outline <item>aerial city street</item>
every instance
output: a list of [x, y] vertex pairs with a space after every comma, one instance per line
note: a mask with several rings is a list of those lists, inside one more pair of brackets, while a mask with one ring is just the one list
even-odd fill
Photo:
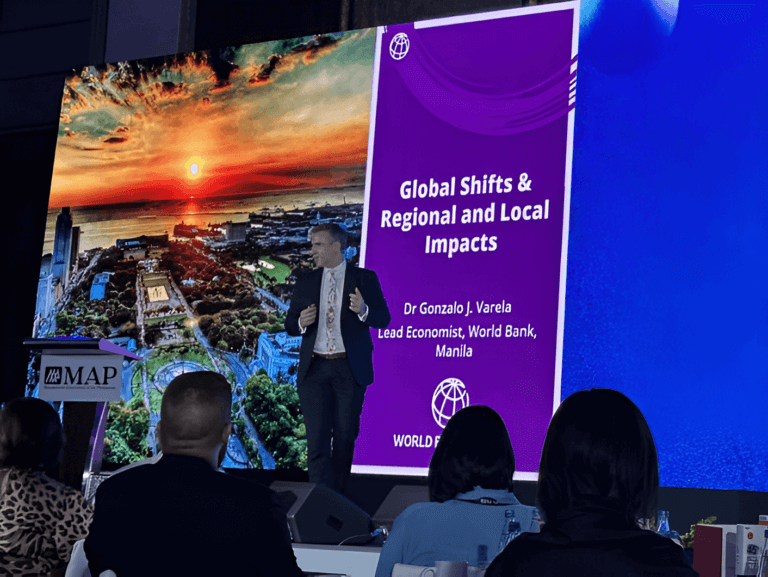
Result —
[[[351, 235], [347, 256], [356, 262], [362, 222], [362, 203], [346, 203], [347, 197], [362, 200], [362, 185], [344, 185], [332, 192], [317, 190], [302, 194], [260, 195], [251, 205], [263, 207], [246, 214], [238, 211], [228, 215], [240, 221], [189, 225], [206, 213], [225, 214], [212, 198], [202, 206], [192, 201], [198, 212], [177, 215], [172, 231], [158, 231], [172, 214], [190, 210], [190, 204], [170, 203], [155, 218], [142, 206], [116, 208], [110, 221], [93, 221], [75, 227], [80, 211], [66, 207], [50, 217], [56, 218], [53, 252], [42, 257], [34, 332], [36, 337], [76, 335], [108, 339], [137, 353], [144, 361], [124, 361], [121, 402], [110, 406], [104, 451], [105, 466], [119, 466], [153, 455], [158, 450], [155, 432], [163, 390], [176, 375], [189, 371], [213, 370], [225, 375], [232, 385], [233, 427], [224, 467], [306, 469], [305, 431], [295, 388], [300, 337], [289, 337], [282, 326], [297, 276], [310, 269], [308, 230], [323, 222], [341, 222]], [[129, 238], [115, 238], [113, 245], [80, 250], [81, 241], [87, 235], [104, 239], [107, 228], [120, 221], [133, 222], [142, 234]], [[332, 206], [322, 200], [340, 195], [343, 203]]]

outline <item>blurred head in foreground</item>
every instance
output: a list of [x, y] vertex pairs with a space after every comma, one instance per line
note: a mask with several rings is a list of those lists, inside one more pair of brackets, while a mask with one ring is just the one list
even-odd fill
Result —
[[199, 457], [209, 461], [214, 468], [218, 468], [224, 457], [231, 428], [231, 386], [224, 376], [214, 372], [202, 371], [183, 374], [174, 378], [164, 391], [161, 406], [161, 419], [157, 426], [157, 430], [160, 446], [164, 454], [175, 454]]
[[18, 398], [8, 402], [0, 412], [0, 466], [43, 471], [56, 467], [61, 458], [64, 440], [62, 426], [57, 413], [51, 405], [44, 401], [34, 398]]
[[476, 405], [462, 409], [452, 416], [441, 435], [430, 462], [428, 477], [430, 500], [436, 502], [442, 502], [455, 498], [457, 494], [468, 492], [478, 486], [487, 489], [513, 490], [513, 476], [515, 468], [514, 454], [507, 429], [501, 417], [492, 409], [486, 406]]
[[564, 400], [551, 420], [542, 451], [539, 473], [537, 502], [546, 520], [554, 520], [563, 511], [595, 503], [616, 510], [631, 524], [655, 516], [659, 480], [656, 448], [648, 424], [637, 406], [622, 393], [608, 389], [591, 389], [574, 393]]

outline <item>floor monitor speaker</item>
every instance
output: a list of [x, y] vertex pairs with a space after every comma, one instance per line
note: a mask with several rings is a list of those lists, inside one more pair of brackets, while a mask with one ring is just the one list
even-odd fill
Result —
[[293, 542], [298, 543], [329, 544], [338, 544], [351, 537], [370, 534], [372, 528], [371, 517], [352, 502], [324, 485], [313, 483], [275, 481], [269, 486], [276, 493], [286, 512]]

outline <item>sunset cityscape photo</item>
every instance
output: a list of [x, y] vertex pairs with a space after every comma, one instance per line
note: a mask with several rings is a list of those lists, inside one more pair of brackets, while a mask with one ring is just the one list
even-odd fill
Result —
[[137, 353], [143, 360], [124, 363], [121, 402], [111, 404], [104, 444], [104, 466], [115, 467], [150, 456], [158, 450], [155, 431], [163, 388], [179, 373], [214, 369], [227, 377], [233, 389], [233, 432], [223, 466], [306, 469], [305, 432], [294, 385], [299, 339], [287, 336], [282, 325], [296, 278], [311, 268], [307, 237], [310, 227], [321, 222], [340, 222], [351, 234], [347, 257], [357, 259], [362, 221], [375, 31], [365, 30], [111, 64], [74, 71], [65, 82], [33, 333], [37, 337], [75, 335], [108, 339]]

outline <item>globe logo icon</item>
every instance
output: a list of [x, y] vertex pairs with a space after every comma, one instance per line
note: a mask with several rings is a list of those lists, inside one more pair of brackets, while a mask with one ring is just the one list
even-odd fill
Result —
[[432, 414], [435, 421], [441, 428], [444, 428], [450, 418], [458, 411], [469, 405], [469, 398], [468, 393], [462, 381], [456, 378], [447, 378], [438, 384], [433, 394], [432, 403]]
[[408, 52], [410, 44], [407, 34], [402, 32], [395, 35], [390, 43], [389, 50], [391, 57], [396, 60], [400, 60], [404, 58]]

